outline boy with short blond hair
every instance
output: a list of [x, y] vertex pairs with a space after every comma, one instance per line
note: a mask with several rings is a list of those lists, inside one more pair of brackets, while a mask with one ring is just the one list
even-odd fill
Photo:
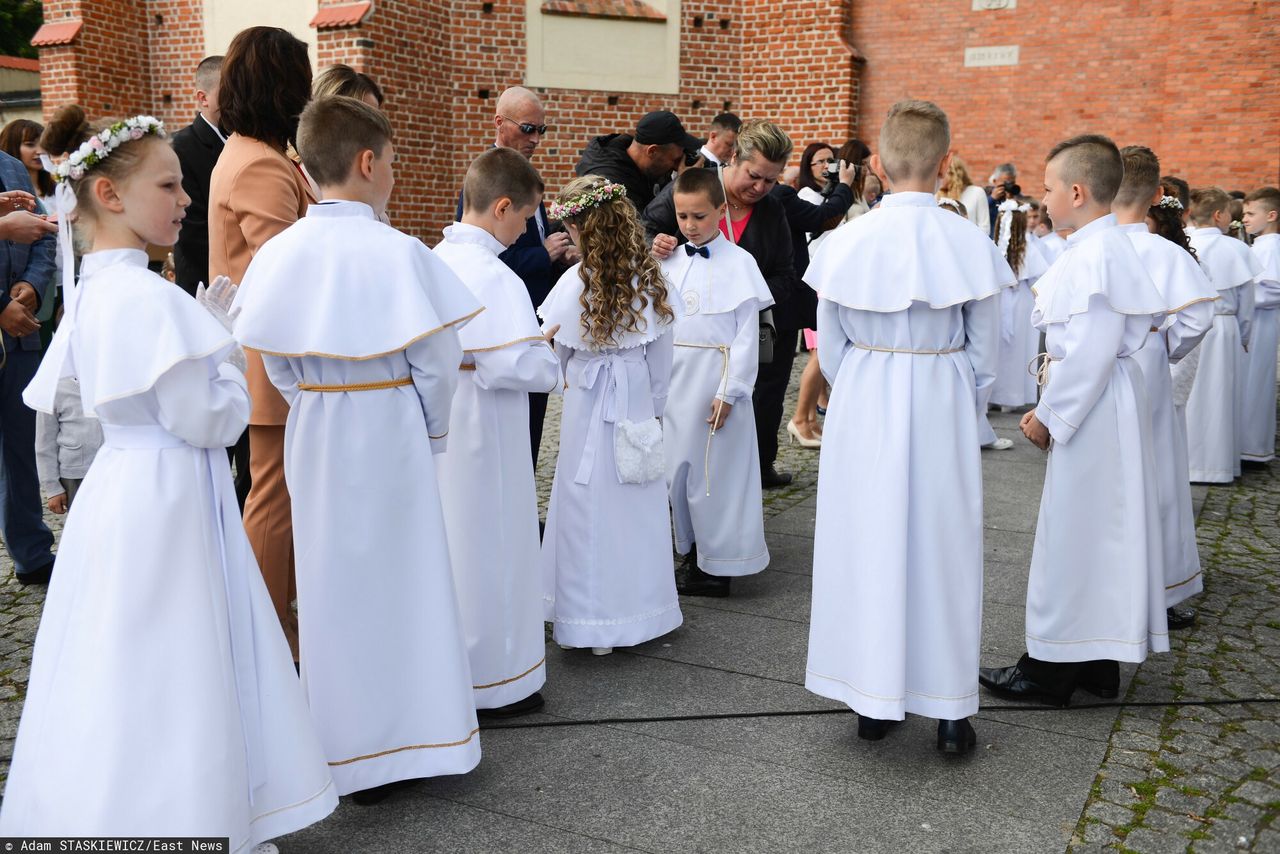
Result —
[[419, 241], [380, 222], [394, 182], [394, 152], [385, 115], [353, 97], [330, 96], [312, 100], [299, 119], [298, 146], [304, 165], [320, 186], [322, 200], [306, 216], [265, 244], [248, 268], [237, 299], [236, 338], [262, 353], [267, 373], [291, 407], [285, 435], [285, 472], [293, 499], [302, 683], [338, 790], [362, 803], [376, 803], [405, 780], [466, 772], [479, 763], [480, 751], [469, 664], [458, 612], [433, 455], [444, 451], [462, 350], [456, 329], [481, 311], [479, 303], [444, 263]]
[[832, 386], [832, 405], [825, 424], [819, 480], [814, 552], [812, 612], [806, 680], [807, 690], [845, 703], [859, 714], [858, 737], [876, 741], [909, 712], [938, 719], [937, 749], [948, 754], [968, 754], [977, 742], [969, 717], [977, 711], [983, 565], [982, 490], [979, 429], [985, 418], [986, 394], [994, 380], [1000, 331], [999, 291], [1015, 283], [1014, 274], [994, 243], [961, 217], [938, 207], [934, 195], [949, 167], [950, 130], [946, 114], [931, 102], [903, 101], [891, 108], [870, 166], [892, 189], [875, 209], [834, 232], [819, 250], [804, 278], [818, 293], [819, 364]]
[[1276, 430], [1276, 379], [1277, 345], [1280, 334], [1280, 188], [1264, 187], [1247, 194], [1244, 200], [1243, 224], [1253, 239], [1251, 249], [1262, 269], [1255, 277], [1253, 325], [1244, 384], [1245, 391], [1241, 430], [1241, 455], [1243, 460], [1260, 463], [1274, 459]]
[[1037, 284], [1033, 322], [1045, 332], [1044, 384], [1039, 405], [1022, 419], [1023, 435], [1049, 455], [1031, 563], [1026, 606], [1026, 654], [1014, 666], [980, 671], [983, 686], [1012, 699], [1067, 706], [1077, 686], [1106, 698], [1119, 695], [1119, 661], [1141, 662], [1150, 651], [1168, 651], [1163, 567], [1150, 416], [1143, 373], [1133, 358], [1166, 311], [1165, 303], [1110, 209], [1125, 175], [1121, 153], [1109, 138], [1089, 133], [1055, 145], [1046, 159], [1044, 204], [1055, 224], [1075, 229], [1063, 254]]
[[452, 438], [448, 450], [439, 456], [437, 472], [456, 588], [470, 662], [475, 706], [487, 715], [507, 717], [533, 712], [544, 705], [540, 690], [546, 679], [537, 500], [528, 426], [529, 393], [554, 391], [561, 382], [560, 362], [544, 338], [524, 282], [498, 257], [525, 232], [527, 221], [542, 202], [544, 183], [524, 155], [509, 148], [493, 148], [476, 158], [465, 173], [462, 220], [444, 229], [444, 239], [434, 250], [487, 309], [458, 333], [464, 350], [452, 410]]

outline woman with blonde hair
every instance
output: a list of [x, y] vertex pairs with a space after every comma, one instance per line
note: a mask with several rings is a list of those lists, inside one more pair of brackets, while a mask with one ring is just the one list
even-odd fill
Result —
[[538, 311], [564, 367], [565, 382], [560, 447], [542, 547], [546, 619], [554, 623], [554, 639], [564, 648], [590, 648], [598, 656], [666, 634], [683, 622], [675, 585], [661, 424], [673, 362], [673, 313], [661, 268], [649, 253], [644, 230], [623, 186], [599, 176], [585, 176], [568, 183], [548, 212], [551, 219], [563, 221], [583, 260], [565, 272]]
[[967, 212], [967, 218], [986, 234], [991, 235], [990, 213], [985, 191], [973, 183], [966, 165], [960, 157], [953, 155], [948, 168], [947, 175], [937, 194], [937, 198], [950, 198], [962, 202]]

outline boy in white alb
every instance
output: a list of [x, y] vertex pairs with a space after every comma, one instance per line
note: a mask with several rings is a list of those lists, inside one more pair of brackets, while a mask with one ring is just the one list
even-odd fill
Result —
[[1244, 225], [1253, 239], [1252, 250], [1262, 269], [1255, 277], [1255, 298], [1253, 327], [1244, 383], [1245, 390], [1241, 429], [1241, 456], [1243, 460], [1261, 463], [1274, 459], [1276, 432], [1276, 382], [1277, 344], [1280, 337], [1280, 189], [1265, 186], [1247, 195], [1244, 201]]
[[677, 590], [684, 595], [728, 596], [731, 578], [757, 573], [766, 567], [770, 557], [765, 543], [754, 418], [734, 413], [740, 403], [750, 401], [758, 365], [759, 312], [774, 303], [753, 256], [722, 236], [718, 225], [726, 210], [723, 187], [715, 170], [687, 170], [677, 179], [673, 196], [677, 221], [688, 242], [661, 263], [677, 318], [671, 388], [663, 420], [664, 453], [677, 552], [687, 557], [677, 572]]
[[871, 166], [893, 189], [874, 210], [832, 233], [807, 270], [806, 282], [818, 292], [819, 363], [832, 386], [819, 474], [806, 689], [847, 704], [859, 714], [858, 737], [881, 740], [890, 724], [912, 713], [938, 719], [937, 748], [945, 753], [968, 754], [977, 741], [968, 717], [977, 712], [983, 569], [982, 482], [978, 428], [985, 418], [987, 389], [994, 380], [999, 334], [999, 292], [1016, 278], [993, 242], [969, 223], [936, 205], [934, 194], [949, 166], [950, 130], [946, 114], [930, 102], [904, 100], [889, 110]]
[[1230, 196], [1220, 188], [1198, 188], [1190, 193], [1189, 239], [1220, 298], [1215, 303], [1213, 325], [1200, 346], [1199, 364], [1186, 406], [1190, 481], [1227, 484], [1240, 474], [1242, 422], [1247, 351], [1250, 346], [1255, 302], [1254, 278], [1261, 272], [1261, 265], [1245, 243], [1228, 236]]
[[[298, 148], [324, 199], [300, 220], [266, 243], [252, 261], [241, 286], [236, 336], [262, 354], [268, 375], [290, 405], [285, 437], [285, 473], [293, 500], [302, 683], [339, 791], [367, 804], [382, 800], [404, 780], [470, 771], [480, 760], [477, 719], [437, 485], [434, 455], [444, 450], [462, 350], [456, 328], [481, 311], [481, 305], [445, 264], [418, 241], [380, 222], [393, 183], [391, 129], [383, 113], [356, 99], [332, 95], [311, 101], [299, 120]], [[306, 296], [299, 297], [298, 281], [307, 282]]]
[[539, 691], [546, 679], [537, 500], [528, 429], [528, 393], [554, 391], [561, 382], [560, 362], [543, 336], [524, 283], [498, 256], [521, 235], [543, 196], [543, 182], [528, 160], [515, 150], [498, 147], [479, 156], [470, 166], [464, 179], [462, 220], [444, 229], [444, 239], [434, 250], [485, 307], [485, 311], [459, 331], [463, 354], [451, 417], [451, 437], [448, 449], [437, 457], [437, 472], [454, 577], [470, 661], [476, 707], [501, 717], [534, 712], [544, 704]]
[[1046, 159], [1044, 204], [1056, 225], [1075, 228], [1064, 252], [1037, 284], [1033, 322], [1046, 333], [1045, 383], [1039, 404], [1021, 420], [1024, 435], [1049, 455], [1031, 563], [1026, 606], [1026, 653], [1015, 666], [981, 670], [980, 682], [994, 693], [1014, 699], [1066, 705], [1077, 686], [1107, 698], [1119, 694], [1119, 661], [1141, 662], [1150, 651], [1168, 651], [1161, 542], [1150, 414], [1142, 371], [1133, 358], [1166, 311], [1164, 301], [1110, 209], [1124, 174], [1119, 149], [1104, 135], [1081, 135], [1058, 144]]
[[1125, 175], [1111, 209], [1161, 295], [1168, 313], [1164, 324], [1151, 327], [1146, 341], [1134, 358], [1142, 370], [1151, 414], [1156, 482], [1162, 540], [1168, 628], [1172, 630], [1189, 627], [1194, 621], [1194, 612], [1173, 607], [1204, 589], [1199, 558], [1195, 543], [1195, 524], [1190, 491], [1185, 427], [1182, 413], [1175, 410], [1170, 368], [1198, 345], [1211, 327], [1216, 291], [1190, 252], [1149, 230], [1147, 220], [1152, 208], [1165, 203], [1161, 186], [1159, 161], [1153, 151], [1140, 145], [1121, 148]]

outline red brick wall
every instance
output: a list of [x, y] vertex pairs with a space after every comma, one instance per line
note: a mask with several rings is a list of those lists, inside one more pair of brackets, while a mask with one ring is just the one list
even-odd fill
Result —
[[151, 101], [149, 110], [172, 130], [187, 125], [195, 115], [194, 84], [194, 70], [205, 54], [202, 0], [148, 0], [146, 6]]
[[[1020, 169], [1020, 184], [1034, 195], [1042, 190], [1043, 158], [1055, 142], [1079, 132], [1101, 132], [1122, 144], [1147, 144], [1157, 152], [1166, 171], [1183, 175], [1195, 185], [1213, 183], [1245, 190], [1280, 178], [1280, 91], [1273, 52], [1280, 29], [1280, 3], [1245, 0], [1102, 0], [1088, 4], [1019, 0], [1016, 10], [973, 12], [968, 0], [910, 4], [889, 0], [855, 0], [852, 5], [853, 43], [865, 58], [858, 121], [873, 149], [883, 116], [894, 101], [907, 97], [929, 98], [944, 108], [951, 117], [954, 149], [969, 163], [974, 181], [983, 183], [997, 163], [1012, 160]], [[963, 68], [964, 47], [1015, 44], [1021, 47], [1018, 67]]]
[[145, 4], [126, 0], [46, 0], [43, 11], [46, 23], [74, 17], [83, 21], [83, 27], [72, 44], [41, 49], [41, 83], [43, 107], [46, 119], [59, 107], [69, 103], [79, 103], [91, 118], [128, 116], [152, 109], [152, 91], [149, 84], [148, 31]]

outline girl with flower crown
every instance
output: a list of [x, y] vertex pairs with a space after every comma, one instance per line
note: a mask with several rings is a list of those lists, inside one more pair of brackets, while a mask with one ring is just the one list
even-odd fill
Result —
[[[196, 302], [147, 269], [146, 244], [173, 245], [189, 200], [182, 188], [180, 166], [157, 119], [141, 115], [77, 140], [57, 170], [66, 314], [24, 399], [35, 410], [50, 412], [60, 378], [78, 377], [84, 410], [101, 420], [105, 441], [69, 513], [34, 649], [29, 686], [0, 817], [0, 836], [228, 836], [232, 852], [275, 852], [265, 840], [303, 828], [332, 812], [338, 800], [284, 640], [240, 520], [224, 448], [242, 432], [250, 412], [241, 353], [228, 331], [234, 286], [222, 279]], [[72, 286], [70, 213], [85, 246], [79, 286]]]
[[584, 176], [565, 186], [549, 213], [552, 218], [562, 220], [584, 259], [562, 276], [538, 312], [549, 330], [559, 327], [551, 341], [566, 370], [559, 453], [542, 550], [547, 619], [554, 623], [554, 639], [564, 648], [591, 648], [598, 656], [666, 634], [682, 623], [675, 583], [660, 420], [666, 400], [673, 359], [673, 314], [662, 272], [648, 251], [643, 228], [622, 187], [597, 176]]
[[1039, 346], [1039, 332], [1031, 325], [1031, 315], [1035, 300], [1032, 287], [1049, 266], [1037, 243], [1030, 240], [1027, 225], [1030, 205], [1006, 198], [998, 207], [997, 222], [997, 243], [1017, 278], [1016, 284], [1003, 290], [1001, 296], [1002, 324], [996, 378], [992, 386], [990, 403], [1001, 406], [1020, 407], [1034, 405], [1037, 401], [1036, 379], [1027, 366], [1036, 358]]

